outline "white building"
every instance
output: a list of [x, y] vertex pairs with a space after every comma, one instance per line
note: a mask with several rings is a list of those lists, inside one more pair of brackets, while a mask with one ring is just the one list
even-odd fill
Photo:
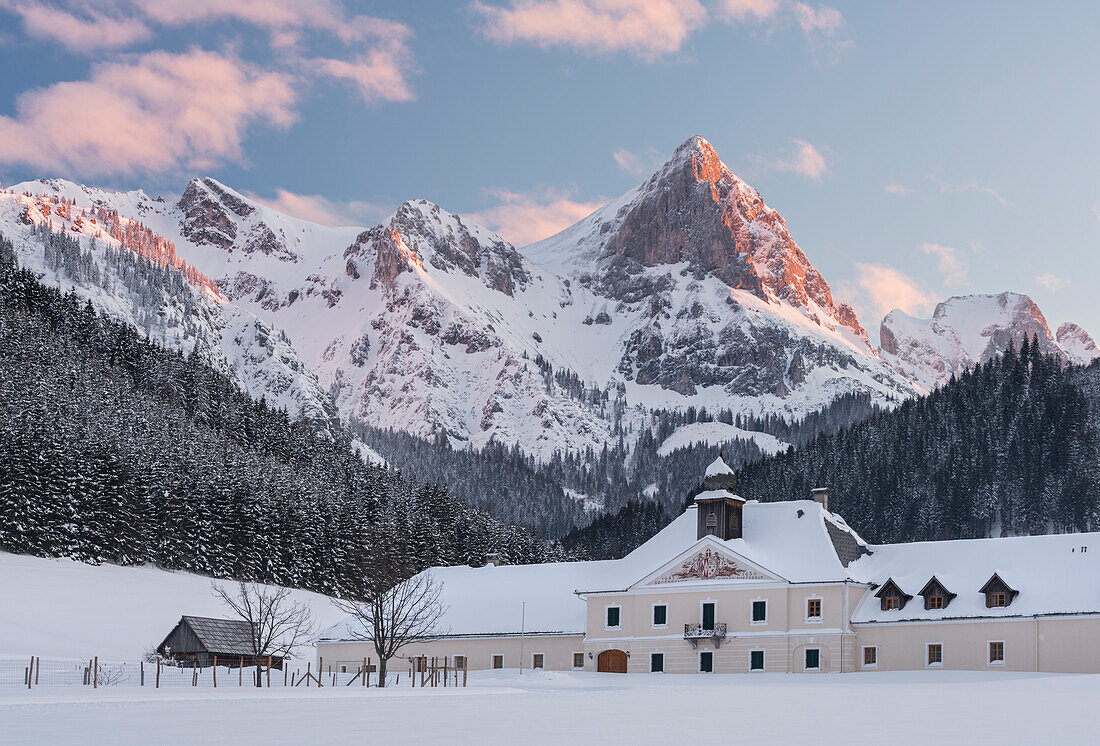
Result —
[[[463, 657], [471, 670], [515, 667], [618, 672], [837, 672], [931, 668], [1100, 673], [1100, 533], [878, 545], [868, 544], [827, 507], [827, 494], [819, 490], [813, 500], [760, 503], [735, 496], [733, 472], [719, 459], [707, 470], [706, 491], [665, 529], [621, 560], [516, 566], [450, 567], [429, 570], [442, 584], [446, 610], [437, 639], [407, 647], [402, 656]], [[374, 652], [371, 644], [353, 640], [342, 623], [322, 633], [317, 652], [326, 664], [354, 669]]]

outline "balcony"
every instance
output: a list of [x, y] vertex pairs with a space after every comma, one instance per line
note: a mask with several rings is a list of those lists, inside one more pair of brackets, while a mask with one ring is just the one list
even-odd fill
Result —
[[724, 623], [717, 623], [710, 627], [705, 627], [701, 624], [684, 624], [684, 639], [690, 642], [696, 650], [700, 640], [710, 640], [716, 648], [720, 647], [722, 641], [726, 638], [727, 630], [727, 625]]

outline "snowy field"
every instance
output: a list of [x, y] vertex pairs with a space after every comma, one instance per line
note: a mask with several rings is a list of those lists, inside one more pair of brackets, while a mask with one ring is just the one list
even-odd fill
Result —
[[466, 689], [341, 689], [251, 690], [232, 687], [215, 690], [0, 690], [0, 741], [15, 744], [85, 744], [396, 743], [495, 744], [594, 743], [927, 744], [930, 740], [948, 744], [1096, 744], [1094, 704], [1100, 700], [1100, 676], [922, 671], [918, 672], [823, 675], [628, 676], [586, 673], [496, 674], [472, 672]]
[[[113, 661], [140, 661], [144, 652], [160, 643], [183, 615], [226, 617], [225, 606], [211, 595], [211, 578], [188, 573], [166, 571], [150, 567], [95, 566], [66, 559], [50, 559], [0, 552], [0, 658], [36, 655], [42, 658], [98, 658]], [[293, 598], [310, 606], [320, 630], [341, 620], [345, 615], [334, 607], [324, 595], [295, 590]]]

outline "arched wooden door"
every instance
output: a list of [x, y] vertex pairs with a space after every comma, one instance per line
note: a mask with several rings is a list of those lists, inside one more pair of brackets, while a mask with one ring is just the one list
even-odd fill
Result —
[[624, 651], [616, 649], [611, 649], [599, 653], [597, 660], [597, 672], [622, 673], [627, 673], [627, 656]]

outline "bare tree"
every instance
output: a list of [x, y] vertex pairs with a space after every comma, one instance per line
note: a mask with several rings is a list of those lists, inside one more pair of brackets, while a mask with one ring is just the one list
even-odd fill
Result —
[[[378, 674], [378, 686], [385, 687], [388, 663], [404, 647], [411, 643], [433, 639], [438, 634], [437, 626], [445, 610], [441, 600], [442, 584], [427, 570], [410, 578], [394, 582], [394, 578], [383, 573], [378, 573], [364, 580], [355, 599], [333, 599], [334, 605], [351, 616], [348, 631], [352, 638], [372, 642], [379, 659]], [[375, 563], [375, 570], [386, 563]]]
[[231, 609], [234, 614], [250, 626], [250, 644], [256, 667], [256, 686], [261, 686], [262, 659], [275, 657], [286, 658], [310, 639], [315, 631], [311, 612], [306, 604], [291, 599], [290, 589], [252, 583], [240, 582], [234, 587], [228, 588], [218, 583], [212, 583], [212, 594]]

